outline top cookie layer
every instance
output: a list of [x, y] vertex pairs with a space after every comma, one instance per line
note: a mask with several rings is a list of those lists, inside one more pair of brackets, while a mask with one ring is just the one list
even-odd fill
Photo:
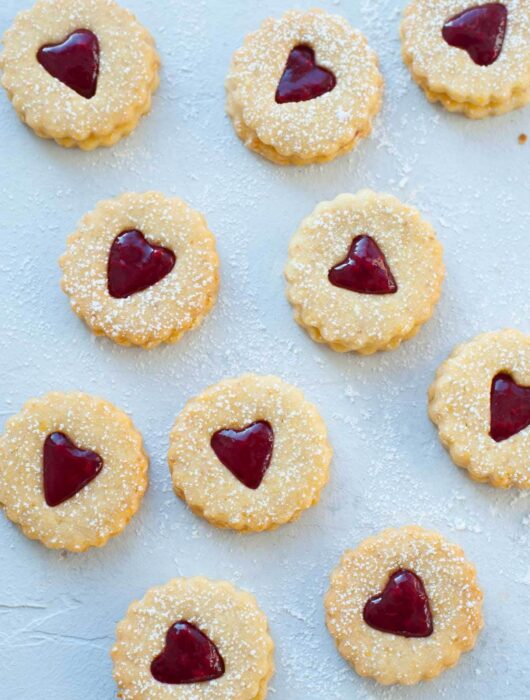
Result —
[[[276, 377], [246, 374], [240, 377], [219, 382], [188, 402], [177, 418], [171, 433], [168, 459], [175, 489], [178, 495], [184, 498], [193, 510], [217, 526], [246, 531], [259, 531], [273, 528], [297, 518], [303, 510], [316, 503], [327, 480], [332, 451], [327, 439], [326, 428], [314, 405], [308, 402], [299, 390]], [[249, 485], [239, 472], [239, 477], [221, 460], [222, 454], [212, 446], [212, 437], [220, 431], [241, 431], [258, 422], [267, 423], [273, 435], [272, 455], [260, 482]], [[243, 456], [247, 462], [254, 457], [251, 443]]]
[[[151, 348], [163, 342], [175, 342], [186, 332], [199, 324], [215, 303], [219, 283], [218, 260], [214, 237], [208, 229], [204, 218], [180, 199], [152, 192], [142, 194], [128, 193], [117, 198], [100, 202], [94, 210], [82, 219], [76, 232], [69, 237], [66, 251], [59, 261], [63, 271], [62, 288], [69, 295], [73, 309], [98, 334], [105, 334], [117, 343], [128, 345], [132, 344]], [[150, 244], [164, 247], [175, 255], [176, 261], [170, 272], [155, 284], [126, 298], [114, 298], [109, 292], [109, 255], [117, 236], [128, 230], [139, 230]]]
[[443, 38], [442, 29], [447, 20], [477, 4], [467, 0], [413, 0], [405, 11], [401, 31], [404, 59], [411, 69], [416, 80], [429, 91], [459, 103], [468, 103], [476, 107], [488, 107], [510, 102], [518, 94], [530, 89], [530, 0], [504, 0], [503, 5], [508, 9], [508, 22], [502, 50], [497, 60], [490, 65], [477, 65], [465, 50], [449, 45]]
[[[397, 529], [388, 529], [366, 539], [354, 550], [345, 552], [340, 563], [331, 575], [331, 585], [325, 600], [327, 625], [341, 653], [353, 666], [360, 675], [371, 677], [383, 684], [399, 683], [409, 685], [434, 677], [457, 662], [462, 652], [471, 649], [482, 626], [482, 593], [477, 584], [475, 568], [464, 558], [464, 552], [457, 546], [449, 543], [440, 535], [417, 526], [408, 526]], [[420, 579], [428, 598], [433, 625], [431, 634], [418, 638], [401, 636], [376, 629], [366, 623], [363, 612], [368, 601], [383, 593], [391, 575], [400, 571], [411, 572]]]
[[[55, 139], [65, 145], [80, 145], [84, 148], [92, 148], [103, 143], [110, 143], [132, 130], [141, 115], [149, 109], [152, 94], [158, 83], [158, 58], [152, 37], [130, 12], [111, 0], [39, 0], [32, 8], [18, 14], [12, 26], [4, 35], [4, 50], [0, 58], [0, 65], [3, 69], [2, 82], [21, 118], [39, 135]], [[91, 99], [87, 99], [48, 73], [36, 58], [40, 47], [60, 42], [79, 29], [91, 30], [97, 38], [100, 52], [99, 69], [96, 93]]]
[[[330, 159], [352, 146], [359, 137], [369, 134], [372, 116], [379, 110], [383, 82], [375, 55], [369, 48], [363, 35], [351, 27], [344, 18], [317, 10], [306, 12], [294, 10], [286, 13], [279, 20], [267, 19], [258, 30], [247, 37], [243, 47], [235, 52], [227, 79], [228, 109], [238, 132], [248, 145], [274, 161], [303, 163]], [[317, 64], [332, 72], [336, 79], [335, 88], [319, 97], [305, 101], [278, 104], [275, 96], [290, 53], [296, 46], [310, 46], [314, 51]]]
[[480, 335], [471, 341], [456, 348], [451, 356], [439, 369], [429, 392], [429, 412], [431, 418], [438, 428], [441, 441], [450, 451], [451, 456], [457, 465], [467, 469], [474, 480], [487, 481], [498, 487], [530, 488], [530, 426], [501, 441], [495, 441], [491, 436], [491, 419], [492, 383], [499, 373], [510, 375], [519, 386], [530, 387], [530, 337], [516, 330], [504, 330]]
[[[395, 348], [403, 340], [414, 335], [432, 313], [440, 294], [444, 273], [441, 247], [432, 228], [414, 208], [403, 204], [393, 196], [363, 190], [355, 195], [343, 194], [333, 201], [320, 203], [313, 213], [303, 221], [289, 245], [289, 259], [286, 267], [287, 295], [295, 310], [296, 319], [317, 341], [326, 343], [339, 352], [354, 350], [364, 354]], [[330, 270], [343, 260], [358, 236], [369, 236], [384, 255], [397, 285], [396, 293], [382, 295], [364, 294], [334, 286], [329, 279]]]

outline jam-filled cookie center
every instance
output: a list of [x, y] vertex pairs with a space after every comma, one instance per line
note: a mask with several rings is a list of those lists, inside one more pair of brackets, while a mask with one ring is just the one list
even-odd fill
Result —
[[208, 636], [191, 623], [185, 620], [181, 620], [172, 625], [168, 630], [166, 636], [165, 646], [161, 653], [152, 660], [151, 667], [151, 674], [156, 681], [166, 684], [187, 684], [207, 682], [221, 677], [225, 672], [225, 663], [218, 649]]
[[397, 283], [388, 264], [384, 254], [374, 239], [368, 235], [361, 235], [354, 238], [346, 257], [339, 263], [329, 270], [328, 279], [332, 285], [355, 292], [364, 294], [383, 295], [396, 293], [398, 289]]
[[176, 262], [176, 257], [173, 251], [162, 246], [156, 245], [147, 240], [143, 233], [134, 229], [121, 232], [114, 240], [109, 253], [107, 275], [109, 294], [115, 298], [126, 298], [136, 293], [144, 290], [158, 283], [172, 271]]
[[98, 38], [93, 32], [87, 29], [78, 29], [73, 32], [63, 41], [57, 44], [48, 44], [41, 47], [37, 53], [37, 60], [49, 74], [86, 99], [91, 99], [96, 93], [99, 73], [100, 51]]
[[449, 19], [442, 28], [442, 36], [448, 45], [465, 50], [476, 65], [488, 66], [494, 63], [499, 57], [502, 51], [508, 22], [508, 11], [505, 5], [501, 3], [487, 3], [469, 8]]
[[218, 431], [211, 437], [211, 446], [220, 462], [243, 484], [248, 488], [255, 490], [259, 488], [271, 462], [274, 444], [274, 431], [269, 422], [261, 420], [253, 423], [241, 429], [226, 428]]
[[288, 57], [284, 71], [277, 88], [275, 99], [278, 104], [308, 101], [319, 97], [333, 90], [337, 83], [335, 75], [328, 69], [317, 64], [314, 49], [306, 45], [299, 45], [292, 49]]
[[516, 383], [512, 376], [505, 371], [496, 375], [492, 381], [490, 397], [490, 435], [497, 443], [508, 439], [526, 428], [530, 425], [530, 387], [522, 386]]
[[405, 637], [429, 637], [433, 632], [433, 623], [429, 600], [422, 581], [413, 571], [401, 569], [391, 575], [382, 593], [376, 595], [369, 599], [364, 607], [363, 618], [366, 624], [379, 631]]
[[92, 481], [100, 472], [103, 467], [103, 459], [95, 452], [80, 448], [72, 442], [68, 436], [60, 432], [55, 432], [48, 435], [44, 443], [43, 452], [43, 483], [45, 500], [48, 506], [55, 507], [63, 503], [73, 497]]

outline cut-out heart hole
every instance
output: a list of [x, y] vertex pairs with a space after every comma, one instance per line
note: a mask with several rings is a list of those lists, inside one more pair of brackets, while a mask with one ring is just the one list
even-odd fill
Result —
[[257, 421], [239, 430], [233, 429], [224, 429], [217, 432], [211, 437], [211, 446], [217, 457], [226, 468], [242, 483], [248, 488], [255, 490], [259, 487], [270, 464], [273, 452], [274, 438], [274, 433], [271, 425], [265, 421]]
[[282, 76], [277, 89], [275, 99], [278, 104], [308, 101], [319, 97], [333, 90], [336, 85], [336, 77], [331, 71], [316, 64], [315, 53], [311, 46], [299, 45], [291, 50]]
[[444, 24], [442, 31], [443, 38], [450, 46], [465, 50], [476, 65], [489, 66], [497, 60], [501, 53], [506, 33], [508, 17], [508, 11], [503, 3], [487, 3], [468, 8], [450, 19]]
[[48, 506], [55, 507], [70, 499], [91, 482], [100, 472], [103, 466], [103, 459], [95, 452], [78, 448], [64, 433], [55, 432], [48, 435], [44, 443], [43, 452], [43, 480], [45, 500]]
[[207, 682], [222, 677], [225, 671], [224, 661], [218, 649], [208, 636], [191, 623], [184, 620], [175, 623], [167, 630], [165, 646], [161, 653], [152, 660], [151, 667], [151, 674], [156, 681], [167, 684], [186, 684]]
[[383, 592], [369, 599], [364, 608], [363, 618], [367, 625], [380, 631], [406, 637], [429, 637], [433, 631], [433, 623], [429, 600], [422, 581], [416, 574], [411, 571], [402, 569], [395, 572], [390, 577]]
[[523, 430], [530, 425], [530, 387], [518, 385], [509, 373], [499, 373], [494, 378], [491, 385], [490, 406], [490, 435], [497, 443], [508, 439]]
[[359, 293], [379, 295], [392, 294], [397, 292], [398, 286], [383, 253], [373, 238], [367, 235], [360, 235], [354, 239], [346, 258], [331, 269], [328, 274], [329, 282], [335, 286]]
[[90, 99], [96, 94], [99, 71], [99, 63], [100, 51], [98, 37], [88, 29], [79, 29], [71, 33], [62, 43], [44, 45], [37, 51], [37, 60], [49, 74], [86, 99]]
[[126, 298], [140, 291], [147, 289], [160, 281], [171, 272], [176, 262], [176, 257], [172, 250], [150, 243], [139, 230], [127, 230], [118, 235], [115, 239], [111, 247], [108, 259], [108, 268], [107, 273], [109, 294], [115, 298]]

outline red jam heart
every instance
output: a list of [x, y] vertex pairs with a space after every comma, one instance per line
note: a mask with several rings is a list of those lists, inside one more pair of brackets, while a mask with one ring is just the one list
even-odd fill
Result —
[[307, 101], [319, 97], [335, 88], [336, 84], [336, 77], [331, 71], [316, 64], [315, 51], [310, 47], [303, 44], [291, 49], [284, 72], [280, 80], [276, 93], [275, 99], [278, 104]]
[[57, 79], [86, 99], [90, 99], [96, 94], [99, 69], [99, 59], [100, 51], [98, 37], [88, 29], [79, 29], [70, 34], [64, 41], [58, 44], [50, 44], [42, 46], [37, 53], [37, 60], [51, 76]]
[[369, 599], [364, 608], [363, 618], [367, 625], [380, 631], [406, 637], [429, 637], [433, 631], [433, 622], [428, 597], [421, 579], [411, 571], [405, 570], [398, 570], [390, 576], [383, 592]]
[[160, 281], [171, 272], [176, 262], [176, 256], [170, 249], [151, 244], [139, 230], [127, 230], [117, 236], [112, 245], [109, 253], [107, 274], [109, 294], [115, 298], [126, 298], [140, 291], [147, 289]]
[[165, 646], [161, 653], [152, 660], [151, 667], [151, 674], [157, 682], [168, 684], [184, 684], [199, 683], [213, 680], [223, 676], [225, 669], [224, 661], [214, 643], [194, 625], [186, 621], [178, 621], [167, 630]]
[[530, 425], [530, 387], [519, 386], [508, 373], [499, 373], [494, 378], [491, 385], [490, 406], [490, 435], [497, 443], [510, 438]]
[[502, 50], [507, 26], [508, 14], [507, 8], [501, 3], [487, 3], [472, 7], [454, 16], [445, 23], [442, 30], [443, 38], [450, 46], [466, 50], [474, 63], [480, 66], [488, 66], [494, 63], [500, 55]]
[[232, 429], [224, 429], [217, 432], [211, 437], [211, 447], [222, 464], [242, 483], [249, 488], [255, 490], [259, 487], [270, 464], [272, 456], [274, 441], [274, 433], [271, 425], [265, 421], [258, 421], [240, 430]]
[[383, 253], [373, 238], [367, 235], [362, 235], [355, 238], [345, 259], [332, 268], [328, 274], [329, 281], [335, 286], [359, 293], [379, 295], [392, 294], [397, 292], [398, 286]]
[[43, 474], [44, 494], [47, 505], [51, 507], [55, 507], [70, 499], [80, 491], [99, 474], [103, 466], [103, 459], [93, 451], [80, 449], [64, 434], [60, 432], [54, 432], [47, 436], [43, 449]]

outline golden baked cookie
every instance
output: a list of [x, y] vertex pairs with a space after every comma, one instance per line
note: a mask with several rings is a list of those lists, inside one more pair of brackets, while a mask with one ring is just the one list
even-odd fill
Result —
[[147, 487], [148, 460], [144, 451], [142, 438], [127, 415], [107, 401], [81, 393], [66, 394], [54, 392], [26, 403], [20, 412], [7, 421], [4, 434], [0, 439], [0, 502], [8, 518], [20, 526], [26, 537], [39, 540], [49, 548], [81, 552], [92, 546], [102, 547], [110, 537], [120, 533], [138, 509]]
[[0, 59], [0, 67], [3, 71], [2, 83], [20, 118], [39, 136], [53, 140], [65, 147], [77, 146], [86, 151], [100, 146], [110, 146], [134, 130], [142, 116], [150, 111], [152, 95], [159, 85], [159, 59], [151, 36], [129, 11], [122, 8], [113, 0], [37, 0], [33, 8], [20, 12], [3, 38], [4, 49]]
[[210, 581], [204, 578], [176, 578], [162, 586], [151, 588], [142, 599], [131, 604], [124, 619], [117, 626], [116, 642], [111, 653], [114, 664], [114, 677], [119, 689], [118, 696], [124, 700], [264, 700], [267, 694], [267, 685], [274, 671], [274, 645], [268, 631], [267, 618], [259, 608], [253, 596], [235, 588], [230, 583]]
[[347, 152], [371, 132], [373, 119], [381, 107], [383, 86], [377, 58], [360, 32], [352, 28], [344, 18], [315, 9], [307, 12], [296, 10], [287, 11], [279, 20], [268, 18], [258, 30], [247, 37], [242, 48], [235, 52], [226, 81], [228, 114], [238, 135], [246, 146], [275, 163], [301, 165], [328, 161]]
[[411, 685], [437, 676], [444, 670], [455, 665], [463, 652], [472, 649], [483, 624], [481, 609], [483, 595], [477, 584], [475, 568], [465, 559], [461, 548], [449, 543], [440, 535], [417, 526], [409, 526], [398, 529], [388, 529], [366, 539], [354, 550], [345, 551], [340, 563], [331, 576], [331, 585], [325, 599], [327, 626], [341, 654], [360, 675], [370, 677], [385, 685], [396, 684]]
[[401, 29], [403, 57], [415, 81], [422, 87], [430, 101], [439, 101], [447, 109], [476, 119], [502, 114], [527, 104], [530, 100], [530, 0], [504, 0], [500, 2], [477, 3], [469, 0], [413, 0], [405, 11]]
[[480, 335], [471, 341], [456, 348], [451, 356], [439, 369], [429, 392], [429, 415], [438, 428], [440, 439], [458, 466], [467, 469], [473, 479], [500, 487], [530, 488], [530, 337], [517, 330], [501, 330]]
[[276, 377], [246, 374], [237, 378], [223, 380], [189, 401], [179, 415], [171, 432], [168, 460], [176, 494], [185, 500], [194, 512], [217, 526], [243, 531], [258, 531], [270, 529], [297, 519], [303, 511], [318, 502], [321, 490], [328, 480], [332, 450], [328, 442], [326, 428], [315, 406], [307, 401], [299, 390]]
[[141, 194], [128, 193], [116, 198], [100, 202], [93, 211], [82, 219], [76, 232], [68, 238], [66, 251], [59, 261], [63, 271], [62, 288], [68, 294], [73, 311], [98, 335], [105, 335], [120, 344], [141, 346], [150, 349], [164, 342], [177, 342], [185, 332], [197, 327], [215, 304], [219, 283], [219, 264], [214, 237], [208, 229], [204, 217], [178, 198], [165, 196], [154, 191]]
[[325, 343], [338, 352], [355, 351], [365, 354], [394, 349], [404, 340], [413, 337], [431, 316], [440, 295], [444, 272], [441, 247], [432, 228], [415, 209], [402, 203], [393, 196], [362, 190], [355, 195], [342, 194], [333, 201], [320, 203], [310, 216], [303, 221], [290, 243], [288, 263], [285, 270], [288, 298], [293, 306], [296, 321], [318, 342]]

